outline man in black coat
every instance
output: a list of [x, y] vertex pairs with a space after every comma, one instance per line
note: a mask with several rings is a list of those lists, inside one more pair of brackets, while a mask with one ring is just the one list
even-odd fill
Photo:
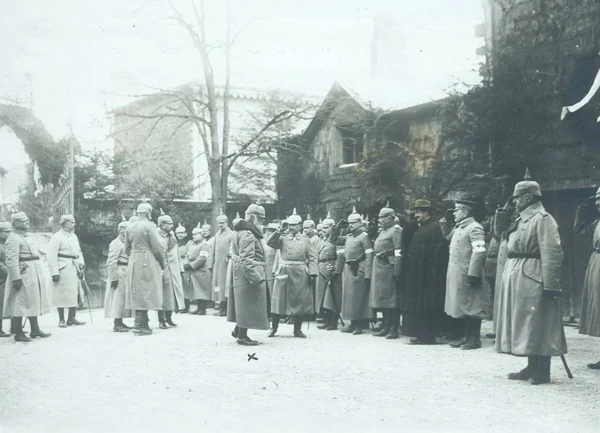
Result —
[[404, 255], [403, 311], [414, 319], [414, 331], [415, 337], [409, 341], [414, 344], [436, 344], [437, 323], [443, 316], [445, 297], [446, 274], [448, 262], [448, 244], [442, 233], [439, 225], [432, 217], [432, 207], [428, 200], [418, 199], [412, 209], [415, 213], [416, 223], [418, 225], [407, 246]]

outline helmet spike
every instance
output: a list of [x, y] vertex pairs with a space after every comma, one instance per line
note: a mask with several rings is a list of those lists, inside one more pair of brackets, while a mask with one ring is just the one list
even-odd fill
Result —
[[258, 197], [257, 202], [256, 200], [256, 205], [261, 205], [261, 197]]
[[524, 175], [524, 180], [532, 180], [532, 178], [528, 167], [526, 167], [525, 176]]
[[162, 208], [158, 208], [160, 209], [160, 215], [162, 216], [166, 215], [165, 214]]
[[124, 214], [122, 212], [122, 218], [121, 222], [124, 222], [128, 220], [126, 219]]

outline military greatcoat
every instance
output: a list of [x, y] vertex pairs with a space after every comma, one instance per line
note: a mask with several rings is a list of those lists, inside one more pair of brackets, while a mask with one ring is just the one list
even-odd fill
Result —
[[51, 282], [53, 293], [53, 303], [55, 307], [61, 308], [78, 307], [78, 295], [83, 294], [81, 281], [79, 277], [80, 268], [84, 265], [83, 257], [77, 235], [61, 229], [53, 234], [48, 244], [47, 252], [47, 260], [50, 276], [59, 275], [59, 282]]
[[[182, 276], [182, 281], [184, 294], [184, 298], [188, 300], [192, 298], [193, 290], [189, 272], [184, 270]], [[187, 259], [187, 254], [189, 246], [194, 242], [190, 240], [179, 244], [179, 255], [182, 268], [187, 264], [190, 262]]]
[[395, 225], [389, 228], [381, 230], [374, 244], [374, 254], [372, 270], [370, 297], [370, 306], [375, 309], [398, 308], [398, 294], [394, 279], [401, 276], [401, 267], [402, 253], [401, 249], [402, 235], [402, 229]]
[[503, 297], [498, 309], [496, 332], [496, 351], [503, 353], [509, 353], [520, 356], [536, 355], [541, 356], [558, 356], [568, 352], [562, 322], [560, 303], [559, 299], [549, 299], [542, 294], [543, 289], [560, 293], [560, 278], [563, 256], [558, 227], [553, 217], [547, 213], [541, 201], [531, 205], [520, 213], [514, 226], [509, 231], [507, 246], [508, 250], [508, 257], [503, 274], [501, 286]]
[[6, 261], [5, 246], [3, 242], [0, 242], [0, 321], [3, 316], [3, 307], [4, 293], [6, 281], [8, 274], [6, 265]]
[[163, 287], [163, 309], [178, 311], [184, 308], [184, 299], [183, 284], [181, 274], [183, 267], [180, 261], [178, 247], [178, 243], [173, 232], [168, 233], [158, 229], [159, 238], [165, 251], [166, 265], [162, 275]]
[[[370, 294], [370, 288], [366, 286], [365, 280], [371, 277], [372, 273], [373, 251], [371, 242], [364, 228], [359, 228], [356, 232], [350, 233], [346, 236], [339, 238], [340, 242], [344, 242], [344, 259], [345, 265], [342, 278], [343, 293], [342, 300], [341, 314], [344, 319], [351, 320], [356, 320], [371, 319], [375, 317], [375, 311], [369, 306]], [[349, 265], [349, 261], [353, 261], [358, 260], [358, 268], [355, 276]]]
[[212, 300], [212, 274], [208, 267], [211, 249], [210, 244], [203, 240], [197, 243], [192, 242], [188, 246], [187, 259], [192, 269], [189, 273], [192, 289], [190, 300], [195, 301], [199, 300], [208, 301]]
[[310, 281], [310, 276], [317, 275], [317, 263], [314, 249], [307, 236], [300, 234], [295, 235], [289, 234], [282, 235], [278, 230], [266, 241], [268, 245], [280, 251], [281, 257], [275, 275], [275, 281], [271, 303], [271, 311], [276, 314], [283, 315], [313, 315], [317, 307]]
[[212, 258], [213, 280], [212, 284], [213, 288], [213, 300], [217, 302], [225, 301], [228, 295], [226, 284], [229, 250], [233, 234], [233, 231], [228, 227], [223, 228], [225, 229], [217, 231], [214, 237], [214, 246], [212, 250]]
[[[5, 290], [3, 306], [3, 313], [4, 317], [40, 316], [50, 311], [50, 303], [47, 282], [47, 276], [43, 269], [38, 248], [31, 240], [26, 232], [13, 228], [5, 243], [6, 263], [8, 274], [5, 285]], [[22, 286], [18, 291], [13, 287], [12, 282], [18, 279], [22, 280]]]
[[582, 295], [580, 324], [579, 329], [579, 333], [596, 337], [600, 337], [600, 220], [596, 220], [580, 233], [588, 235], [591, 230], [592, 234], [593, 251], [590, 257], [586, 271]]
[[[108, 276], [104, 301], [105, 317], [118, 319], [131, 317], [131, 310], [126, 308], [126, 301], [127, 269], [128, 257], [125, 252], [124, 237], [118, 236], [109, 245], [107, 261], [107, 270]], [[117, 286], [114, 290], [111, 285], [112, 281], [117, 281]]]
[[[483, 319], [487, 317], [487, 311], [489, 295], [489, 287], [485, 282], [483, 269], [486, 258], [485, 239], [483, 227], [471, 217], [459, 222], [449, 235], [450, 241], [449, 261], [446, 282], [445, 313], [454, 318], [474, 318]], [[479, 278], [479, 284], [477, 288], [471, 288], [468, 276]]]
[[278, 250], [268, 246], [264, 238], [262, 241], [265, 252], [266, 269], [267, 283], [267, 288], [268, 286], [270, 296], [272, 296], [272, 291], [274, 283], [274, 270], [276, 258]]
[[231, 271], [230, 284], [228, 288], [227, 320], [243, 328], [265, 330], [269, 329], [268, 308], [268, 292], [266, 284], [265, 253], [261, 240], [262, 235], [253, 224], [242, 219], [235, 225], [231, 243]]
[[[316, 285], [316, 291], [317, 309], [321, 306], [330, 310], [339, 311], [342, 294], [341, 274], [335, 274], [335, 265], [338, 258], [335, 244], [328, 240], [322, 241], [320, 250], [318, 254], [318, 273]], [[335, 297], [336, 305], [333, 302], [331, 291], [333, 291], [333, 297]], [[334, 267], [332, 271], [328, 269], [330, 266]]]
[[165, 253], [154, 223], [146, 220], [138, 220], [129, 225], [125, 239], [125, 251], [129, 258], [127, 269], [127, 279], [126, 288], [127, 292], [126, 303], [126, 308], [133, 310], [159, 310], [163, 308], [162, 284], [162, 271], [165, 267]]

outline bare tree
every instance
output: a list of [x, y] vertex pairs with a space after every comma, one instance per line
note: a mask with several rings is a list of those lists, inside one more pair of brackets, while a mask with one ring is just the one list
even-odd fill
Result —
[[[137, 96], [150, 97], [160, 95], [158, 104], [148, 111], [122, 110], [116, 114], [138, 120], [131, 128], [147, 122], [151, 124], [146, 139], [155, 133], [161, 123], [168, 122], [173, 134], [190, 126], [196, 130], [202, 144], [202, 153], [192, 156], [192, 161], [199, 157], [205, 159], [212, 192], [213, 219], [221, 209], [226, 210], [231, 170], [250, 161], [276, 161], [277, 151], [300, 151], [298, 144], [287, 139], [293, 135], [295, 124], [298, 120], [311, 118], [315, 107], [297, 98], [285, 98], [276, 93], [266, 96], [264, 109], [248, 114], [251, 120], [242, 129], [231, 130], [230, 104], [231, 100], [231, 50], [245, 26], [233, 33], [231, 23], [231, 4], [227, 1], [227, 17], [225, 41], [221, 44], [212, 43], [207, 39], [206, 22], [207, 18], [203, 0], [191, 2], [191, 21], [170, 1], [173, 18], [187, 33], [201, 61], [202, 68], [201, 86], [188, 85], [173, 89], [156, 89], [156, 93]], [[217, 86], [210, 52], [220, 48], [224, 51], [225, 72], [223, 86]]]

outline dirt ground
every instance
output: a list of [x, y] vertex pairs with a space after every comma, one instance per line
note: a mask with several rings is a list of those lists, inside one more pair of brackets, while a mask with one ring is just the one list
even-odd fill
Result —
[[[40, 318], [42, 329], [53, 334], [51, 338], [26, 344], [0, 339], [0, 432], [185, 432], [190, 431], [213, 432], [399, 432], [600, 432], [600, 373], [588, 370], [585, 363], [600, 360], [600, 340], [578, 335], [575, 328], [566, 328], [570, 353], [566, 356], [576, 379], [569, 380], [558, 357], [553, 359], [552, 384], [539, 386], [506, 380], [506, 373], [522, 369], [525, 359], [495, 353], [488, 338], [482, 350], [464, 351], [446, 346], [410, 346], [406, 337], [391, 341], [373, 337], [370, 332], [357, 336], [303, 326], [307, 340], [292, 338], [292, 325], [280, 325], [279, 336], [268, 340], [266, 331], [250, 331], [250, 336], [263, 343], [256, 347], [240, 347], [229, 334], [233, 326], [223, 318], [210, 316], [174, 316], [179, 328], [155, 331], [154, 335], [145, 337], [113, 333], [111, 321], [103, 318], [103, 311], [95, 310], [91, 324], [88, 312], [79, 312], [80, 318], [89, 322], [84, 326], [59, 329], [55, 313]], [[151, 327], [156, 328], [156, 315], [151, 313]], [[483, 333], [490, 331], [490, 323], [484, 323]], [[253, 352], [258, 360], [247, 360]]]

